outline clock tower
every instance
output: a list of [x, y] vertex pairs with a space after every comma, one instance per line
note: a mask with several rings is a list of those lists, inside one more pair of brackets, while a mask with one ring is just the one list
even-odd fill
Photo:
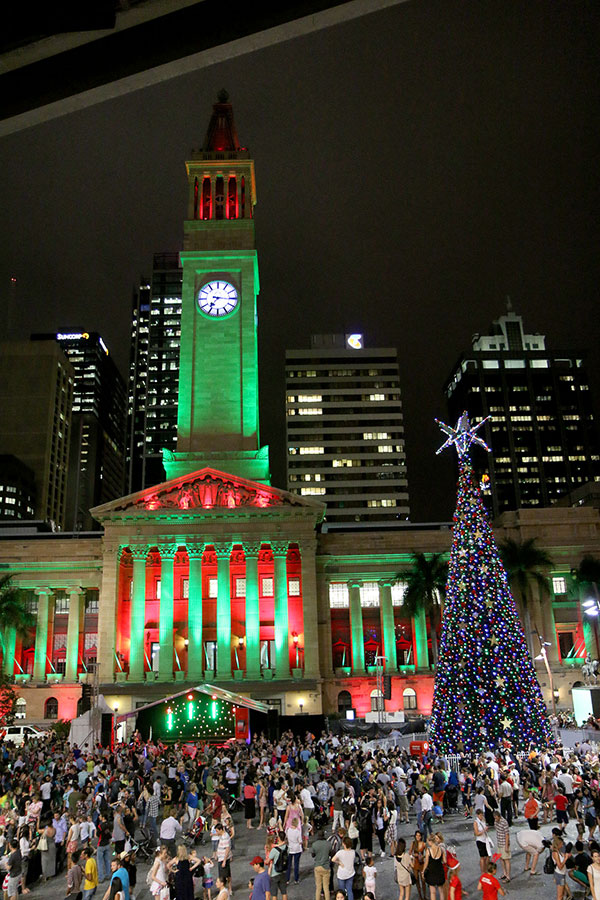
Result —
[[189, 190], [187, 218], [184, 224], [184, 250], [180, 253], [183, 275], [177, 441], [177, 452], [162, 451], [167, 480], [208, 467], [267, 484], [270, 480], [268, 447], [260, 447], [259, 434], [257, 326], [258, 265], [255, 244], [253, 211], [256, 200], [254, 164], [246, 148], [241, 147], [227, 93], [223, 90], [215, 103], [203, 147], [186, 162]]

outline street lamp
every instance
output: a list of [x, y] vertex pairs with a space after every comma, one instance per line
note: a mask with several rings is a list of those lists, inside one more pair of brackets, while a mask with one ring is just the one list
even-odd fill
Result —
[[300, 697], [298, 700], [298, 704], [300, 711], [301, 716], [303, 713], [304, 702], [304, 698]]
[[292, 637], [294, 645], [295, 651], [295, 664], [296, 668], [299, 668], [299, 651], [298, 646], [299, 636], [296, 631], [292, 632]]
[[[600, 613], [600, 599], [596, 597], [586, 599], [582, 602], [582, 606], [586, 615], [595, 618], [596, 620]], [[599, 643], [597, 625], [594, 626], [594, 631], [596, 643], [596, 649], [599, 656], [600, 656], [600, 647]]]
[[549, 679], [552, 702], [553, 713], [556, 717], [556, 694], [554, 688], [553, 675], [549, 663], [547, 655], [546, 647], [550, 646], [550, 642], [545, 642], [537, 629], [536, 630], [537, 635], [540, 642], [540, 653], [534, 658], [537, 660], [543, 660], [544, 662]]

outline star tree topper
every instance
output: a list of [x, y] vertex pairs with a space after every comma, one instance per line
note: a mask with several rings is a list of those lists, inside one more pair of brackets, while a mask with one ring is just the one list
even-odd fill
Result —
[[464, 456], [468, 451], [472, 443], [480, 444], [487, 452], [490, 452], [490, 448], [476, 433], [481, 426], [491, 417], [489, 416], [482, 420], [475, 426], [471, 426], [467, 410], [459, 418], [455, 429], [436, 418], [435, 420], [441, 429], [448, 437], [445, 443], [435, 452], [438, 454], [448, 447], [455, 444], [459, 457]]

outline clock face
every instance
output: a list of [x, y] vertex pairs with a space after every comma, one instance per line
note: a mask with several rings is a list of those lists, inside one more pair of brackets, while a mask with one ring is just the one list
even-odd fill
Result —
[[198, 305], [201, 311], [208, 316], [218, 318], [222, 318], [231, 314], [236, 308], [239, 302], [238, 294], [236, 288], [229, 282], [222, 280], [215, 280], [204, 284], [199, 291], [198, 296]]

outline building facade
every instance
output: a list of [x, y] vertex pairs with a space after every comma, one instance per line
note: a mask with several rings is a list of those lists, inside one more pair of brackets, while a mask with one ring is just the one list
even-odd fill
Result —
[[[450, 553], [450, 524], [321, 531], [327, 509], [322, 497], [277, 489], [269, 484], [268, 451], [259, 443], [256, 321], [258, 278], [252, 211], [256, 196], [253, 163], [237, 138], [231, 106], [223, 96], [215, 106], [204, 145], [187, 163], [189, 202], [182, 259], [181, 358], [176, 446], [163, 454], [167, 479], [92, 509], [103, 533], [76, 535], [1, 530], [0, 564], [26, 592], [28, 607], [36, 613], [36, 629], [23, 640], [7, 633], [3, 670], [18, 683], [21, 710], [30, 721], [74, 717], [84, 682], [93, 678], [110, 707], [124, 713], [200, 684], [213, 684], [276, 705], [283, 714], [343, 714], [350, 708], [363, 717], [381, 705], [374, 665], [376, 656], [386, 656], [385, 671], [393, 677], [388, 711], [407, 716], [429, 714], [432, 700], [431, 625], [423, 614], [412, 618], [403, 611], [404, 580], [414, 553]], [[600, 555], [600, 511], [594, 507], [507, 511], [497, 523], [497, 538], [536, 539], [553, 558], [550, 595], [533, 597], [532, 620], [547, 640], [560, 705], [569, 706], [569, 690], [578, 679], [578, 667], [597, 642], [571, 574], [585, 554]], [[356, 452], [342, 445], [338, 458], [349, 458], [371, 440], [393, 441], [392, 459], [404, 460], [399, 414], [392, 350], [323, 362], [323, 369], [361, 369], [338, 378], [368, 382], [320, 388], [321, 403], [352, 403], [364, 394], [382, 394], [369, 425], [394, 437], [368, 438], [357, 424]], [[325, 401], [325, 390], [354, 398]], [[547, 701], [550, 689], [539, 672]]]
[[403, 418], [397, 351], [392, 348], [365, 348], [363, 335], [312, 335], [310, 349], [286, 351], [286, 402], [287, 488], [303, 496], [316, 496], [327, 504], [326, 527], [375, 527], [408, 519], [409, 509]]
[[36, 342], [0, 342], [0, 453], [15, 457], [33, 471], [35, 479], [35, 519], [52, 520], [61, 529], [66, 526], [67, 506], [67, 484], [70, 450], [74, 380], [73, 368], [57, 343], [53, 340]]
[[482, 431], [493, 453], [485, 454], [476, 448], [473, 454], [474, 467], [480, 476], [489, 476], [491, 502], [494, 516], [507, 509], [549, 506], [562, 496], [600, 477], [600, 449], [584, 355], [580, 353], [558, 352], [547, 349], [544, 335], [525, 333], [521, 317], [509, 311], [492, 324], [489, 335], [475, 335], [471, 349], [460, 358], [445, 386], [450, 417], [456, 421], [465, 409], [473, 420], [490, 416]]
[[122, 495], [125, 488], [125, 441], [126, 407], [125, 384], [100, 333], [69, 330], [52, 334], [35, 334], [31, 336], [32, 342], [56, 340], [71, 364], [74, 372], [73, 397], [66, 508], [66, 529], [88, 531], [98, 526], [89, 511], [92, 507]]
[[132, 307], [131, 344], [128, 390], [128, 437], [127, 442], [128, 492], [132, 493], [160, 481], [164, 474], [162, 452], [165, 448], [172, 451], [176, 450], [182, 284], [182, 272], [178, 253], [174, 252], [154, 253], [151, 281], [142, 280], [134, 293]]

